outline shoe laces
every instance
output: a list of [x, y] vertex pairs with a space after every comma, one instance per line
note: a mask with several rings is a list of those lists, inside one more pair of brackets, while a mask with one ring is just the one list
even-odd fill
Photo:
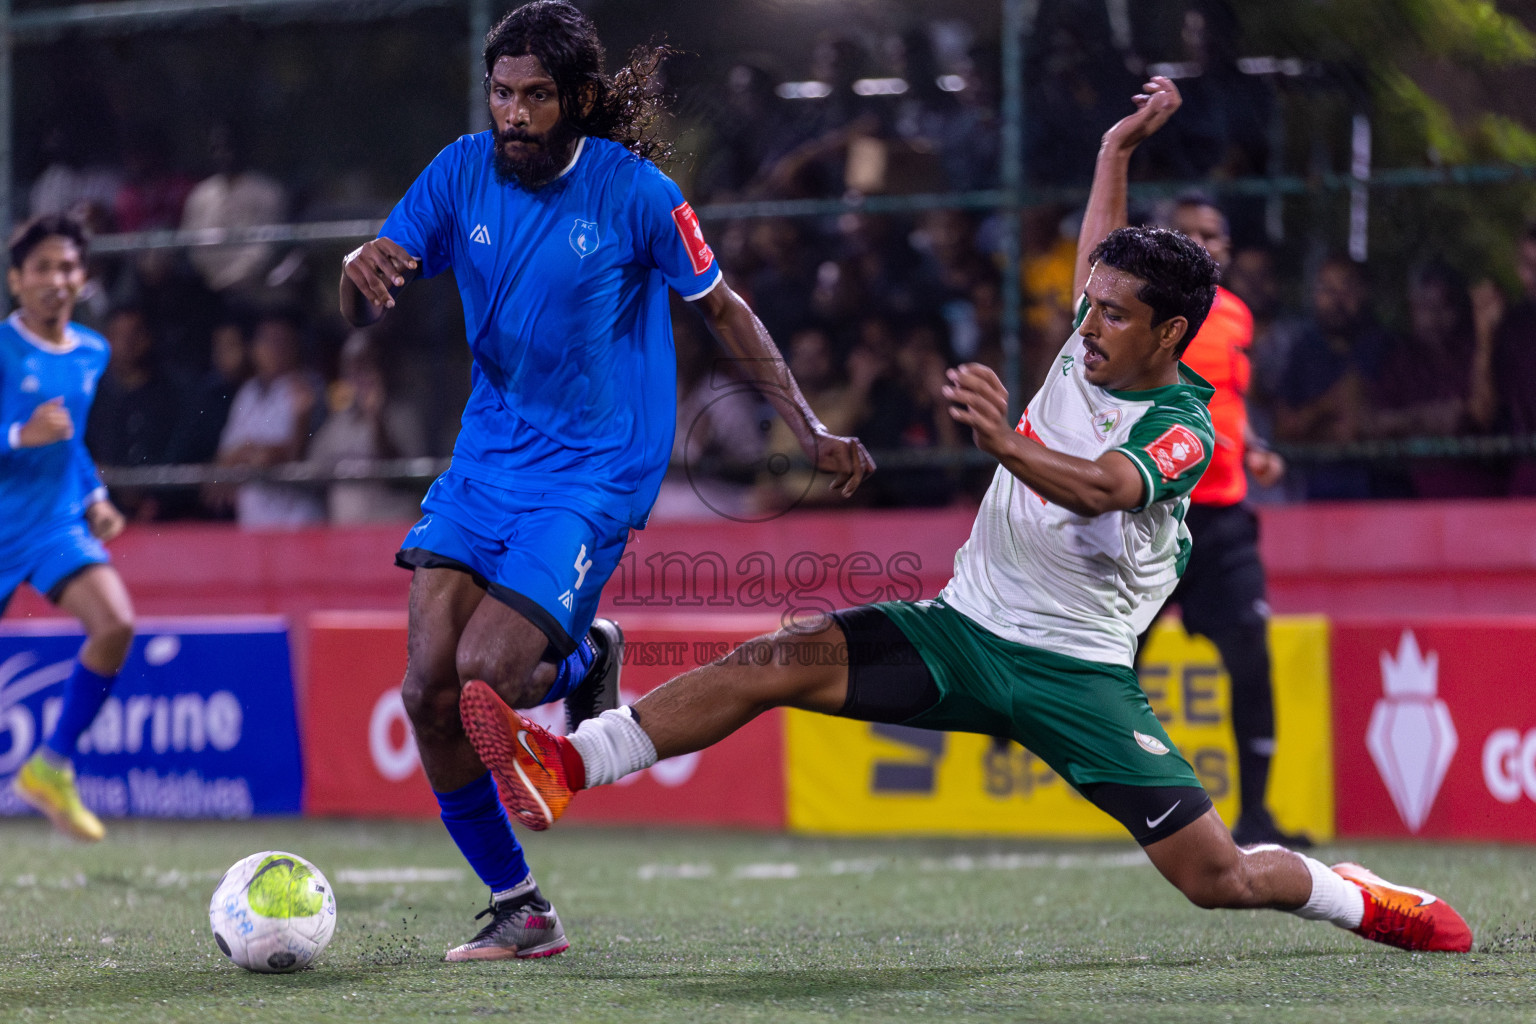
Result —
[[1434, 934], [1434, 923], [1427, 915], [1399, 909], [1373, 897], [1377, 912], [1368, 930], [1369, 937], [1386, 943], [1404, 948], [1425, 948]]
[[475, 915], [475, 921], [491, 914], [491, 919], [474, 937], [470, 942], [477, 942], [491, 938], [508, 922], [530, 910], [543, 911], [551, 909], [550, 905], [538, 895], [531, 894], [522, 900], [505, 902], [501, 904], [491, 902], [486, 908]]

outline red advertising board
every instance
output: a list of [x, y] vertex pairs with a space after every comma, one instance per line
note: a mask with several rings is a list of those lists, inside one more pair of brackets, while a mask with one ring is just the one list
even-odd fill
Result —
[[[305, 812], [319, 815], [436, 817], [438, 810], [420, 766], [398, 688], [406, 666], [406, 624], [403, 612], [319, 612], [309, 618], [310, 639], [304, 727], [307, 773]], [[567, 821], [783, 828], [785, 817], [782, 722], [780, 713], [772, 711], [705, 752], [669, 759], [616, 785], [587, 792], [573, 803]], [[778, 626], [774, 615], [626, 615], [626, 658], [622, 678], [623, 700], [631, 702], [671, 677], [725, 653], [738, 642]], [[529, 714], [559, 732], [564, 711], [552, 704]]]
[[1536, 842], [1536, 689], [1527, 684], [1531, 666], [1536, 663], [1536, 619], [1462, 619], [1385, 620], [1336, 623], [1333, 629], [1333, 697], [1337, 832], [1339, 836], [1422, 837]]

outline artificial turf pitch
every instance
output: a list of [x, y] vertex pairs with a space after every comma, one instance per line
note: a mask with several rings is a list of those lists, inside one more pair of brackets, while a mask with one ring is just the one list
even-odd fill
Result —
[[[1409, 954], [1364, 942], [1338, 929], [1269, 912], [1199, 912], [1162, 881], [1132, 845], [1067, 845], [995, 841], [834, 840], [695, 831], [559, 829], [528, 841], [536, 875], [561, 914], [573, 947], [558, 958], [516, 963], [444, 964], [442, 951], [472, 935], [485, 895], [436, 825], [269, 820], [229, 824], [114, 822], [106, 842], [89, 848], [58, 839], [38, 821], [0, 822], [0, 1020], [155, 1022], [382, 1020], [500, 1017], [525, 1021], [953, 1020], [1044, 1021], [1529, 1021], [1536, 1020], [1536, 914], [1531, 905], [1536, 849], [1487, 846], [1340, 845], [1321, 852], [1327, 859], [1357, 858], [1388, 878], [1439, 892], [1462, 910], [1478, 936], [1472, 955]], [[336, 885], [340, 918], [334, 940], [310, 970], [287, 976], [251, 975], [228, 964], [210, 938], [205, 908], [220, 874], [240, 856], [265, 849], [287, 849], [315, 861]]]

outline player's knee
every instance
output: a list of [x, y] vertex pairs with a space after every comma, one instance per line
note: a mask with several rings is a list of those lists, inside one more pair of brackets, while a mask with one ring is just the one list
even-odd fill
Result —
[[111, 662], [120, 668], [125, 661], [134, 636], [134, 623], [132, 617], [114, 614], [109, 616], [92, 630], [89, 638], [103, 661]]
[[467, 649], [462, 644], [456, 656], [456, 670], [461, 684], [475, 679], [489, 683], [511, 707], [532, 707], [543, 694], [532, 692], [537, 663], [530, 666], [518, 661], [511, 662], [476, 649]]
[[402, 701], [417, 738], [430, 738], [457, 734], [462, 731], [458, 708], [458, 679], [435, 680], [408, 668], [401, 690]]

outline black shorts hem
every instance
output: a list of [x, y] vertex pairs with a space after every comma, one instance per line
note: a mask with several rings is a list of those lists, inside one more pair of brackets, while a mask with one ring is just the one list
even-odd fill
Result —
[[1142, 786], [1117, 783], [1094, 783], [1081, 787], [1082, 794], [1103, 811], [1120, 822], [1143, 847], [1170, 837], [1205, 814], [1213, 805], [1204, 789], [1192, 786]]
[[493, 582], [463, 563], [423, 548], [409, 548], [398, 551], [394, 559], [398, 567], [410, 569], [448, 569], [468, 574], [476, 584], [498, 601], [525, 617], [544, 633], [550, 644], [544, 660], [563, 660], [575, 651], [577, 644], [553, 615], [529, 597], [504, 586]]
[[[44, 595], [51, 603], [57, 606], [66, 588], [84, 572], [96, 566], [109, 563], [97, 561], [90, 561], [79, 566], [69, 572], [55, 583]], [[9, 601], [11, 595], [7, 595], [6, 600], [0, 603], [0, 613], [3, 613], [4, 607]]]
[[857, 720], [893, 724], [906, 722], [935, 707], [943, 697], [922, 655], [895, 622], [881, 610], [871, 605], [833, 611], [832, 617], [843, 631], [848, 651], [848, 693], [838, 716]]

